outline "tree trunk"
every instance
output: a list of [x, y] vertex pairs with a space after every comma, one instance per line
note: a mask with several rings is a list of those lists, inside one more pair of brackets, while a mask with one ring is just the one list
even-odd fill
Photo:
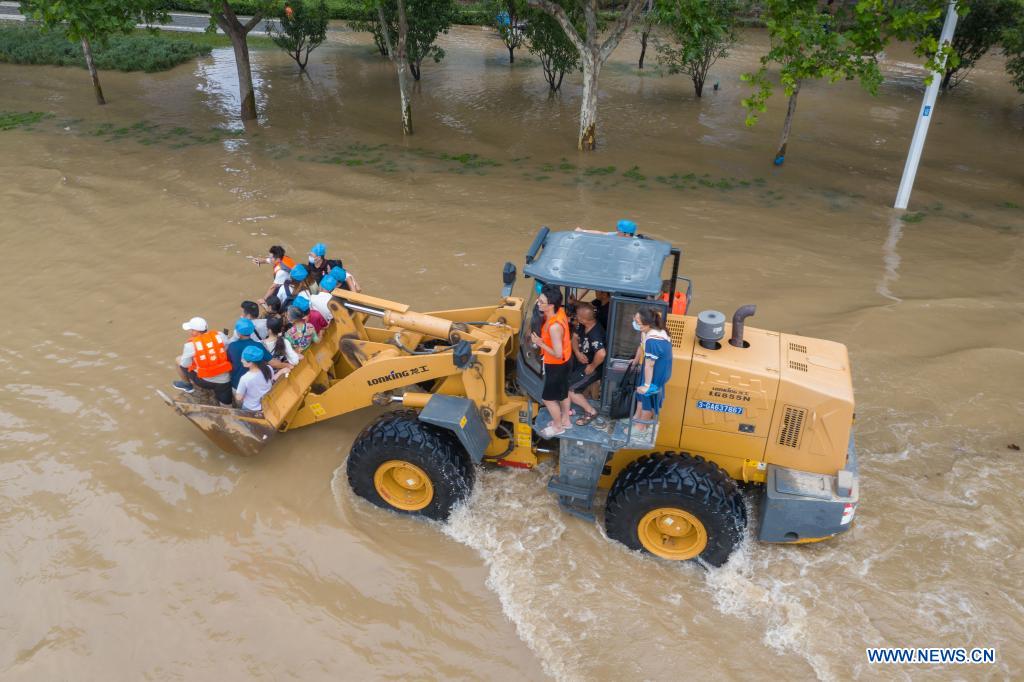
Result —
[[941, 89], [944, 91], [948, 90], [955, 71], [954, 69], [950, 69], [945, 72], [941, 84]]
[[405, 0], [397, 0], [398, 22], [398, 33], [397, 40], [393, 43], [385, 18], [382, 4], [378, 1], [377, 8], [382, 34], [389, 56], [395, 65], [398, 76], [402, 114], [402, 126], [404, 135], [413, 135], [411, 104], [409, 92], [409, 64], [406, 54], [408, 27], [405, 9]]
[[692, 81], [695, 89], [695, 93], [697, 98], [701, 98], [705, 80], [701, 77], [696, 75], [692, 77]]
[[98, 72], [94, 62], [90, 43], [84, 35], [81, 40], [82, 49], [86, 64], [92, 80], [98, 105], [104, 105], [106, 102], [101, 87], [98, 76]]
[[247, 42], [247, 35], [239, 29], [233, 29], [227, 32], [233, 48], [239, 87], [240, 103], [240, 115], [243, 121], [257, 120], [257, 112], [254, 89], [252, 81], [250, 58]]
[[416, 61], [411, 61], [409, 64], [410, 71], [415, 81], [419, 81], [421, 77], [420, 62]]
[[638, 64], [638, 68], [642, 70], [644, 67], [645, 56], [650, 32], [649, 28], [641, 32], [641, 50]]
[[798, 82], [789, 100], [786, 116], [780, 141], [780, 145], [774, 159], [774, 164], [780, 166], [784, 163], [787, 145], [790, 134], [797, 103], [797, 98], [800, 88], [800, 83]]
[[581, 106], [578, 149], [582, 151], [589, 151], [596, 148], [596, 128], [598, 97], [598, 79], [602, 64], [595, 54], [588, 50], [581, 52], [581, 59], [583, 70], [583, 90]]
[[510, 64], [514, 64], [514, 48], [511, 46], [506, 46], [508, 47]]

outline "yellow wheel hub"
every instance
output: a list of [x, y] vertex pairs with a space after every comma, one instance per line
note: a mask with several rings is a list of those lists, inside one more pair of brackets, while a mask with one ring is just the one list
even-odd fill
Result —
[[379, 466], [374, 475], [374, 487], [384, 501], [398, 509], [405, 511], [418, 511], [428, 506], [433, 499], [434, 489], [428, 474], [418, 466], [404, 460], [389, 460]]
[[697, 557], [707, 547], [707, 532], [702, 522], [692, 514], [679, 508], [666, 507], [655, 509], [647, 513], [638, 524], [638, 538], [645, 549], [659, 557], [672, 560], [688, 560]]

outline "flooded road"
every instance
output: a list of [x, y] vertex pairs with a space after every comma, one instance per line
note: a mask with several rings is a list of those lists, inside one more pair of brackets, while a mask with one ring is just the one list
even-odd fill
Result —
[[[83, 70], [0, 65], [0, 110], [48, 114], [31, 125], [0, 132], [0, 230], [8, 259], [8, 324], [0, 328], [0, 591], [0, 675], [9, 680], [70, 679], [674, 679], [683, 671], [712, 679], [905, 679], [925, 667], [871, 668], [865, 646], [995, 646], [996, 666], [934, 669], [941, 676], [977, 679], [1013, 677], [1024, 662], [1024, 531], [1019, 503], [1024, 440], [1024, 99], [1012, 92], [997, 58], [985, 59], [962, 90], [940, 100], [907, 219], [890, 210], [922, 92], [908, 55], [894, 52], [878, 99], [847, 83], [804, 87], [784, 169], [770, 166], [785, 104], [779, 100], [756, 128], [744, 129], [738, 73], [753, 67], [762, 39], [757, 33], [712, 75], [723, 87], [694, 102], [688, 80], [634, 71], [635, 45], [621, 47], [602, 76], [598, 153], [574, 151], [579, 77], [550, 99], [536, 63], [504, 64], [501, 41], [477, 28], [457, 28], [445, 41], [445, 63], [427, 66], [414, 103], [415, 137], [400, 141], [393, 70], [370, 50], [366, 36], [344, 33], [313, 55], [310, 78], [298, 77], [284, 53], [254, 51], [262, 123], [241, 135], [229, 50], [161, 75], [103, 73], [108, 107], [93, 106]], [[173, 378], [182, 320], [201, 314], [218, 327], [230, 326], [241, 300], [262, 295], [270, 273], [244, 261], [276, 242], [298, 255], [320, 240], [356, 274], [366, 292], [426, 309], [470, 305], [497, 297], [503, 261], [519, 263], [537, 227], [609, 226], [621, 216], [682, 247], [698, 309], [759, 305], [753, 325], [847, 343], [854, 366], [863, 495], [855, 529], [832, 542], [800, 547], [747, 544], [726, 568], [711, 572], [644, 559], [605, 539], [600, 528], [559, 513], [543, 472], [484, 471], [472, 500], [444, 528], [387, 514], [354, 498], [337, 472], [368, 412], [285, 435], [252, 461], [224, 456], [155, 397]]]

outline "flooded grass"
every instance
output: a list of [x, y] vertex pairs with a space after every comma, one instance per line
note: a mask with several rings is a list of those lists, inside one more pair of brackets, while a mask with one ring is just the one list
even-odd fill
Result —
[[45, 119], [52, 118], [53, 114], [42, 112], [16, 112], [0, 111], [0, 131], [9, 130], [20, 128], [32, 129], [33, 125]]
[[[556, 183], [562, 186], [605, 190], [619, 187], [630, 190], [691, 192], [710, 191], [720, 194], [742, 192], [755, 204], [767, 208], [779, 207], [787, 200], [782, 193], [770, 188], [765, 177], [720, 176], [683, 170], [655, 175], [634, 163], [624, 170], [614, 165], [598, 166], [577, 165], [562, 155], [557, 161], [536, 159], [529, 155], [498, 159], [460, 150], [443, 151], [424, 148], [409, 149], [388, 143], [370, 144], [359, 142], [303, 148], [280, 139], [270, 139], [263, 130], [251, 134], [240, 128], [215, 127], [205, 130], [141, 120], [120, 125], [112, 122], [95, 123], [79, 119], [53, 120], [53, 128], [37, 124], [55, 117], [46, 112], [0, 112], [0, 130], [22, 129], [27, 131], [46, 132], [55, 128], [65, 133], [116, 145], [134, 143], [147, 147], [161, 147], [171, 152], [181, 152], [191, 147], [245, 140], [249, 149], [271, 159], [330, 165], [379, 174], [420, 173], [484, 176], [510, 172], [528, 181]], [[852, 209], [865, 196], [829, 188], [818, 188], [810, 191], [810, 195], [826, 202], [831, 210], [844, 211]], [[920, 222], [929, 214], [943, 211], [942, 203], [937, 203], [914, 213], [904, 214], [900, 219], [908, 223]], [[1020, 209], [1016, 202], [1007, 201], [999, 204], [1002, 209]]]

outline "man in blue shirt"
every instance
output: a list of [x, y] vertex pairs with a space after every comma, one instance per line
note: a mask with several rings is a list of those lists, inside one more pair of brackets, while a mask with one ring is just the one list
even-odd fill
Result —
[[266, 361], [270, 359], [269, 354], [261, 343], [252, 339], [255, 329], [252, 320], [245, 318], [239, 318], [235, 325], [235, 329], [238, 339], [230, 343], [227, 347], [227, 354], [232, 366], [230, 377], [230, 382], [232, 389], [237, 388], [241, 376], [247, 371], [242, 362], [242, 355], [246, 348], [251, 347], [258, 348], [262, 353]]

